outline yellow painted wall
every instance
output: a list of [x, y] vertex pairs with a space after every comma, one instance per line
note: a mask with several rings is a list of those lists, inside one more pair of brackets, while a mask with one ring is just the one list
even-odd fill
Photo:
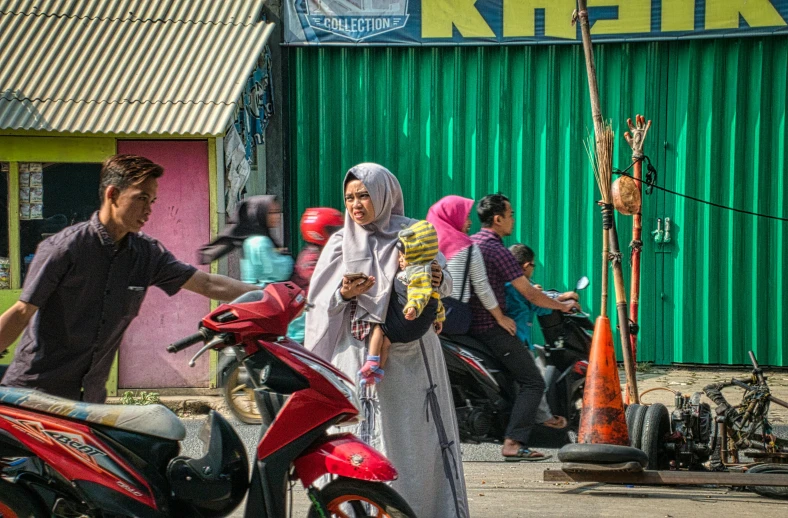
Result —
[[4, 136], [0, 135], [0, 161], [11, 162], [58, 162], [62, 163], [101, 162], [109, 156], [115, 154], [116, 140], [112, 138], [64, 137]]

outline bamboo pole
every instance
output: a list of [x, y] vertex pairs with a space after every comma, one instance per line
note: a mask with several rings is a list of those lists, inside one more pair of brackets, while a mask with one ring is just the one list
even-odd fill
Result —
[[603, 258], [602, 265], [602, 289], [600, 315], [603, 317], [607, 317], [608, 298], [609, 272], [609, 234], [607, 230], [603, 228], [603, 241], [602, 254]]
[[623, 274], [622, 256], [619, 246], [619, 241], [614, 220], [609, 230], [610, 238], [610, 253], [613, 270], [619, 333], [622, 347], [622, 352], [627, 382], [627, 399], [636, 404], [640, 403], [639, 393], [637, 388], [636, 367], [631, 347], [630, 320], [628, 312], [626, 291]]
[[[612, 255], [620, 257], [617, 235], [612, 220], [612, 205], [610, 189], [610, 178], [612, 174], [612, 137], [609, 148], [604, 148], [602, 140], [608, 140], [602, 136], [612, 135], [612, 130], [605, 128], [603, 120], [591, 39], [586, 0], [577, 0], [578, 7], [577, 14], [580, 24], [589, 85], [589, 89], [595, 133], [597, 168], [595, 172], [603, 199], [603, 221]], [[639, 401], [635, 368], [631, 353], [629, 330], [629, 321], [626, 304], [626, 295], [623, 279], [623, 270], [620, 260], [613, 262], [614, 279], [617, 304], [619, 311], [623, 303], [624, 319], [619, 312], [619, 328], [621, 335], [622, 352], [627, 382], [627, 387], [635, 402]], [[607, 258], [605, 258], [603, 276], [603, 282], [607, 282]], [[604, 296], [602, 300], [606, 302], [607, 283], [602, 286]], [[599, 179], [606, 176], [606, 186]], [[603, 237], [603, 249], [606, 244]]]
[[[639, 303], [641, 274], [640, 270], [642, 247], [642, 202], [641, 206], [633, 218], [633, 226], [631, 247], [631, 265], [630, 304], [629, 319], [637, 326], [639, 322]], [[651, 121], [646, 122], [645, 117], [637, 114], [634, 126], [631, 119], [626, 120], [631, 132], [625, 132], [623, 136], [632, 149], [633, 174], [642, 198], [642, 163], [644, 156], [643, 149], [646, 136], [651, 126]], [[638, 334], [630, 329], [630, 343], [632, 357], [636, 367]], [[628, 402], [630, 397], [629, 390], [626, 396]]]

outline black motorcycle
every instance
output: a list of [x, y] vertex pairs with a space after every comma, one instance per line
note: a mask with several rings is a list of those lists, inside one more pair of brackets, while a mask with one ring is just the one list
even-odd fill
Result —
[[[517, 389], [515, 382], [507, 377], [499, 362], [486, 345], [468, 336], [460, 335], [439, 335], [446, 362], [454, 400], [461, 440], [466, 443], [502, 443]], [[565, 314], [559, 311], [538, 318], [546, 343], [536, 347], [536, 354], [545, 364], [544, 372], [547, 400], [553, 414], [567, 417], [567, 427], [561, 430], [538, 425], [533, 430], [528, 446], [553, 448], [575, 441], [579, 422], [588, 357], [592, 339], [593, 324], [586, 313]], [[578, 292], [589, 285], [588, 277], [581, 277], [576, 286]], [[544, 292], [549, 296], [555, 297], [560, 293], [552, 290]]]

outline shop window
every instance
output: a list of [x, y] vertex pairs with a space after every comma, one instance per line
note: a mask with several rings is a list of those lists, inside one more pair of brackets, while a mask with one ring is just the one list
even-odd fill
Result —
[[4, 200], [0, 204], [0, 289], [10, 289], [10, 267], [8, 211], [8, 197], [9, 163], [0, 163], [0, 200]]
[[88, 163], [67, 164], [59, 163], [19, 163], [20, 215], [20, 247], [22, 280], [40, 242], [50, 236], [73, 224], [88, 220], [93, 212], [99, 208], [99, 178], [101, 165]]

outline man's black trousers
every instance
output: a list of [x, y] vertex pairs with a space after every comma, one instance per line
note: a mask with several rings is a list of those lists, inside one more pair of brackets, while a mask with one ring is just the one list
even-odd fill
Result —
[[506, 432], [506, 437], [516, 441], [527, 447], [529, 436], [535, 423], [535, 418], [545, 387], [544, 381], [541, 374], [525, 344], [516, 337], [511, 335], [501, 327], [497, 325], [482, 332], [471, 332], [472, 337], [486, 344], [505, 370], [508, 378], [517, 382], [518, 388]]

